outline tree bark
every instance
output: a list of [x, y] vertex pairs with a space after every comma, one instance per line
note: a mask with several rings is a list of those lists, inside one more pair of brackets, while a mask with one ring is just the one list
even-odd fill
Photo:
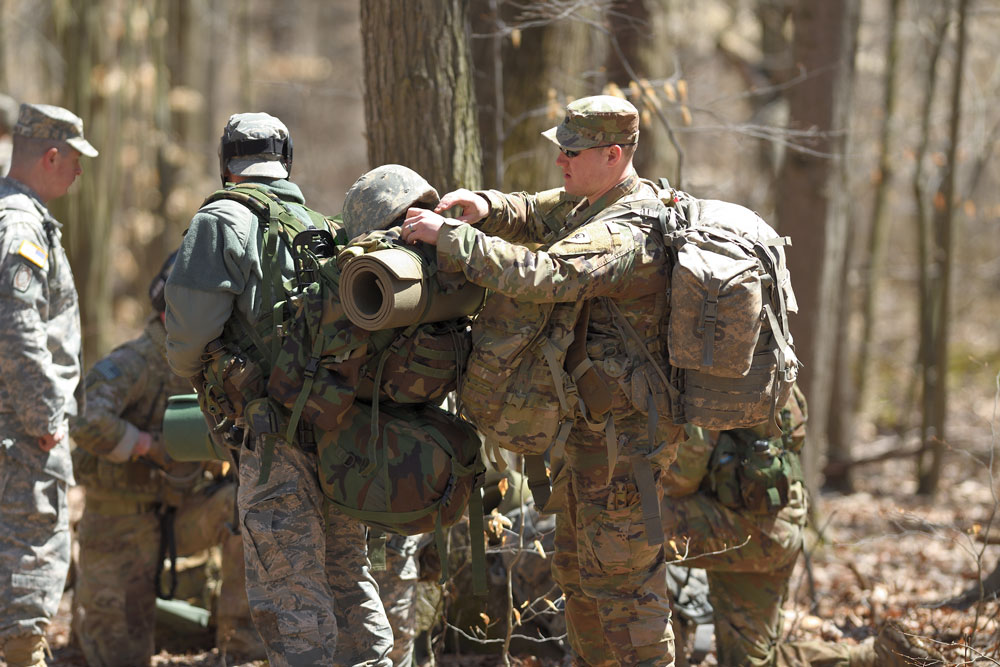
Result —
[[935, 196], [936, 205], [933, 220], [933, 243], [931, 259], [936, 279], [932, 281], [933, 288], [930, 293], [930, 320], [933, 332], [933, 339], [928, 349], [930, 353], [928, 370], [924, 387], [925, 403], [930, 412], [927, 430], [924, 435], [926, 445], [929, 438], [933, 445], [930, 465], [918, 471], [918, 494], [931, 495], [937, 491], [946, 441], [947, 381], [951, 298], [950, 289], [953, 258], [953, 233], [955, 202], [955, 183], [961, 109], [961, 95], [967, 40], [967, 19], [969, 0], [958, 0], [958, 31], [950, 101], [949, 135], [945, 161], [941, 168], [941, 184]]
[[804, 365], [801, 370], [800, 385], [808, 397], [810, 409], [810, 449], [804, 460], [807, 486], [815, 492], [818, 487], [823, 455], [827, 441], [827, 418], [830, 410], [833, 362], [835, 354], [837, 329], [834, 319], [839, 311], [840, 277], [846, 232], [843, 215], [831, 216], [836, 200], [829, 195], [833, 165], [831, 158], [841, 150], [842, 140], [832, 133], [843, 128], [836, 125], [839, 87], [845, 80], [844, 74], [849, 65], [845, 56], [850, 0], [829, 0], [825, 2], [799, 2], [793, 13], [795, 29], [794, 43], [795, 61], [803, 67], [809, 76], [788, 91], [790, 125], [798, 129], [816, 128], [815, 137], [808, 147], [812, 153], [788, 149], [779, 180], [776, 213], [781, 233], [792, 236], [794, 247], [788, 255], [788, 267], [795, 285], [800, 311], [791, 323], [798, 354]]
[[461, 0], [414, 0], [404, 3], [391, 0], [367, 0], [361, 3], [361, 17], [365, 72], [365, 112], [369, 166], [399, 163], [414, 169], [443, 194], [458, 187], [479, 188], [481, 184], [481, 155], [469, 40], [469, 4]]

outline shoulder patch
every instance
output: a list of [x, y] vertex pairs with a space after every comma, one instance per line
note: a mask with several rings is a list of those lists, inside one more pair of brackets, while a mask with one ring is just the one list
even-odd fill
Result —
[[32, 281], [32, 270], [27, 266], [22, 264], [18, 268], [15, 273], [13, 278], [12, 285], [15, 290], [22, 293], [26, 292]]
[[561, 242], [573, 244], [588, 244], [592, 241], [591, 236], [586, 230], [579, 230], [566, 238]]
[[24, 240], [20, 245], [17, 254], [32, 262], [44, 270], [47, 268], [47, 252], [30, 240]]
[[121, 376], [121, 371], [115, 363], [110, 359], [106, 358], [100, 360], [93, 365], [93, 369], [107, 380], [111, 381]]

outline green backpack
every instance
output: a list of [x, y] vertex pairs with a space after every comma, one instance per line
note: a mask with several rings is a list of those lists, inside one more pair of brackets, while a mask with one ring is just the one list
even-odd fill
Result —
[[[203, 392], [215, 406], [242, 406], [241, 413], [223, 413], [223, 417], [246, 424], [261, 441], [261, 482], [266, 481], [273, 448], [304, 439], [316, 442], [320, 458], [320, 478], [325, 494], [337, 507], [373, 527], [407, 535], [454, 524], [469, 501], [479, 497], [482, 466], [479, 457], [480, 438], [471, 425], [429, 404], [455, 388], [470, 345], [467, 320], [440, 322], [372, 332], [357, 327], [346, 318], [339, 297], [340, 272], [329, 222], [321, 217], [319, 229], [307, 229], [279, 199], [252, 185], [244, 184], [214, 193], [208, 200], [234, 199], [258, 214], [265, 235], [262, 269], [271, 289], [262, 300], [261, 319], [253, 325], [241, 320], [228, 325], [217, 360], [206, 367]], [[296, 264], [296, 280], [281, 282], [279, 243], [290, 249]], [[355, 399], [356, 390], [371, 403]]]

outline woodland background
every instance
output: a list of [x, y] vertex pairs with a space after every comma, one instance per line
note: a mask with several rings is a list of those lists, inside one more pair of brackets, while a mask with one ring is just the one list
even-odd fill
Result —
[[[875, 619], [872, 590], [904, 594], [895, 614], [956, 594], [991, 571], [997, 559], [995, 458], [1000, 359], [996, 333], [1000, 304], [1000, 174], [998, 170], [1000, 3], [996, 0], [547, 0], [0, 0], [0, 89], [18, 100], [61, 104], [83, 116], [87, 137], [100, 151], [68, 197], [56, 202], [82, 299], [87, 359], [90, 363], [137, 332], [148, 309], [145, 293], [150, 275], [174, 246], [203, 198], [218, 186], [217, 140], [230, 113], [265, 110], [284, 119], [296, 144], [293, 174], [313, 208], [335, 214], [354, 179], [372, 166], [394, 161], [417, 169], [442, 193], [458, 186], [534, 191], [561, 185], [553, 147], [537, 134], [560, 121], [567, 100], [602, 92], [624, 95], [643, 111], [637, 169], [702, 197], [727, 199], [753, 208], [794, 241], [788, 258], [801, 310], [792, 323], [810, 408], [810, 438], [804, 464], [816, 501], [817, 544], [837, 544], [837, 529], [852, 546], [847, 556], [828, 551], [812, 565], [850, 560], [854, 583], [829, 581], [829, 612], [841, 634]], [[979, 614], [945, 622], [925, 613], [919, 629], [998, 659], [996, 622]], [[910, 569], [864, 571], [859, 544], [888, 535], [872, 559]], [[868, 611], [843, 611], [845, 587], [858, 589]], [[930, 565], [941, 580], [927, 577], [928, 541], [941, 549]], [[896, 530], [923, 535], [911, 552]], [[799, 610], [817, 611], [816, 589]]]

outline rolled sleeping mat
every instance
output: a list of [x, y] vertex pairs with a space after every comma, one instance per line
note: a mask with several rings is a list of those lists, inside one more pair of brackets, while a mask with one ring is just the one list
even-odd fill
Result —
[[351, 322], [364, 329], [374, 331], [453, 319], [474, 314], [482, 304], [485, 294], [484, 288], [465, 282], [455, 290], [444, 294], [426, 259], [416, 252], [405, 248], [386, 248], [355, 256], [343, 265], [340, 283], [340, 297], [346, 315]]
[[165, 447], [172, 460], [180, 461], [229, 460], [226, 451], [212, 440], [209, 433], [209, 427], [201, 411], [196, 393], [169, 396], [163, 422], [163, 434]]

